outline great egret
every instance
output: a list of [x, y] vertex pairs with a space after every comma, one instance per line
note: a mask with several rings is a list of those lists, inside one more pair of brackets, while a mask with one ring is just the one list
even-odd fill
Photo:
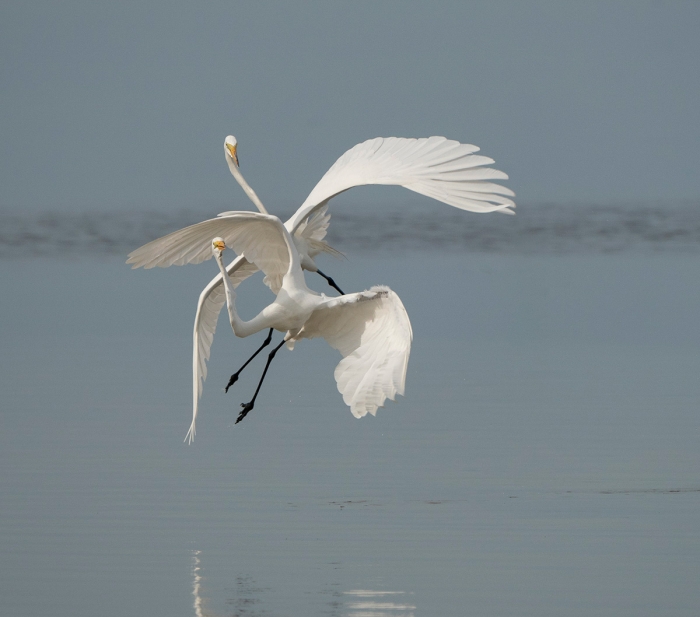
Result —
[[[221, 271], [231, 326], [237, 337], [246, 337], [269, 327], [286, 333], [283, 341], [270, 354], [262, 376], [252, 400], [244, 404], [236, 422], [240, 422], [253, 407], [270, 363], [284, 342], [291, 348], [300, 339], [322, 337], [343, 356], [334, 373], [338, 388], [354, 416], [359, 418], [369, 413], [374, 415], [388, 397], [393, 400], [397, 394], [403, 394], [412, 335], [410, 321], [398, 296], [386, 286], [376, 286], [367, 291], [330, 298], [308, 289], [301, 266], [301, 259], [290, 233], [277, 217], [254, 212], [230, 212], [223, 216], [196, 224], [146, 245], [132, 254], [135, 260], [152, 265], [165, 265], [169, 263], [198, 263], [214, 255]], [[223, 262], [222, 253], [227, 244], [261, 270], [271, 280], [281, 279], [282, 283], [274, 301], [250, 321], [242, 321], [236, 312], [234, 288]], [[195, 436], [196, 407], [186, 440]], [[208, 241], [215, 233], [221, 236]], [[178, 246], [174, 255], [173, 246]]]
[[[494, 163], [494, 159], [474, 154], [479, 151], [479, 147], [440, 137], [418, 138], [373, 138], [359, 144], [344, 153], [324, 175], [299, 209], [285, 224], [290, 232], [300, 256], [302, 269], [318, 273], [342, 294], [333, 281], [318, 269], [314, 259], [321, 251], [339, 256], [338, 252], [323, 241], [331, 218], [326, 213], [328, 203], [331, 198], [355, 186], [368, 185], [398, 185], [464, 210], [483, 213], [497, 211], [514, 214], [513, 190], [485, 180], [508, 179], [507, 173], [485, 166]], [[234, 136], [228, 135], [224, 143], [225, 158], [231, 173], [261, 213], [268, 214], [267, 210], [240, 172], [237, 150], [238, 142]], [[319, 216], [312, 230], [304, 231], [314, 215]], [[280, 285], [266, 281], [273, 291]]]
[[[374, 138], [359, 144], [344, 153], [324, 175], [295, 214], [285, 223], [299, 254], [302, 268], [312, 271], [319, 271], [313, 258], [321, 252], [339, 254], [324, 241], [330, 218], [327, 212], [327, 204], [332, 197], [355, 186], [375, 184], [401, 186], [461, 209], [481, 213], [498, 211], [514, 215], [513, 191], [489, 180], [508, 178], [504, 172], [485, 166], [494, 163], [493, 159], [475, 154], [480, 148], [441, 137], [415, 138]], [[220, 273], [205, 288], [199, 296], [193, 332], [193, 416], [197, 416], [197, 410], [207, 372], [207, 365], [219, 314], [226, 300], [222, 283], [223, 277]], [[171, 238], [170, 243], [159, 244], [169, 257], [155, 261], [145, 250], [153, 242], [131, 253], [128, 262], [135, 268], [187, 264], [186, 255], [180, 253], [175, 233], [154, 242]], [[224, 150], [229, 169], [251, 200], [264, 215], [267, 211], [258, 197], [242, 176], [238, 167], [237, 140], [232, 135], [225, 139]], [[259, 268], [240, 255], [226, 269], [233, 289]], [[281, 288], [281, 277], [265, 276], [265, 282], [275, 294]], [[256, 354], [269, 343], [268, 337]], [[202, 253], [200, 261], [206, 258]]]
[[[324, 240], [331, 215], [326, 215], [326, 208], [315, 217], [310, 219], [307, 224], [299, 226], [293, 235], [293, 240], [300, 255], [302, 268], [319, 274], [335, 289], [341, 294], [344, 294], [332, 279], [319, 270], [313, 258], [321, 252], [325, 252], [340, 257], [340, 253], [328, 245]], [[240, 172], [237, 150], [237, 141], [234, 136], [230, 135], [225, 138], [224, 147], [225, 158], [231, 173], [260, 212], [264, 214], [269, 213], [255, 192], [249, 185]], [[265, 282], [273, 291], [279, 288], [280, 281], [273, 282], [265, 280]], [[220, 282], [221, 278], [216, 278]]]

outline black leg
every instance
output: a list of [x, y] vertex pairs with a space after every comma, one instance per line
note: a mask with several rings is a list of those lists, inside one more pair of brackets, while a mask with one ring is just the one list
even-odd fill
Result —
[[323, 277], [327, 281], [329, 285], [339, 292], [341, 295], [345, 295], [343, 291], [338, 287], [333, 279], [329, 277], [319, 270], [317, 270], [317, 273]]
[[284, 339], [278, 346], [273, 349], [270, 353], [262, 375], [254, 394], [253, 398], [250, 402], [241, 404], [242, 409], [236, 421], [236, 424], [242, 420], [254, 407], [254, 403], [260, 390], [262, 384], [264, 380], [270, 364], [277, 352], [285, 342]]
[[225, 392], [228, 392], [228, 390], [238, 379], [240, 373], [266, 346], [270, 344], [273, 332], [273, 328], [270, 328], [269, 332], [267, 337], [263, 343], [258, 349], [245, 363], [238, 371], [231, 376], [228, 383], [225, 388]]

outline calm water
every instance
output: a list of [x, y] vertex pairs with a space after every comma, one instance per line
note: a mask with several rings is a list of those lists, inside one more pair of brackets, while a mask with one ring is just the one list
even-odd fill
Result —
[[[279, 355], [254, 411], [239, 426], [233, 424], [239, 403], [250, 398], [263, 363], [254, 363], [228, 395], [221, 388], [259, 339], [236, 340], [222, 319], [215, 341], [195, 444], [181, 443], [189, 426], [191, 322], [198, 292], [216, 271], [216, 264], [133, 272], [119, 258], [94, 260], [90, 255], [0, 261], [1, 309], [0, 552], [0, 614], [15, 616], [232, 616], [401, 616], [696, 615], [700, 599], [700, 378], [700, 254], [691, 250], [534, 252], [383, 252], [364, 257], [347, 245], [348, 261], [322, 263], [347, 291], [384, 282], [400, 293], [413, 323], [415, 337], [405, 396], [372, 418], [354, 420], [337, 392], [332, 376], [338, 355], [321, 341], [307, 341]], [[257, 279], [240, 292], [243, 316], [250, 316], [270, 298]], [[323, 282], [306, 276], [321, 291]]]

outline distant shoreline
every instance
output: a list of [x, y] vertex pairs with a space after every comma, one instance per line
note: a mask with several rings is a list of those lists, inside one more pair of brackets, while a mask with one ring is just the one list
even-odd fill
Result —
[[[700, 253], [700, 203], [674, 206], [561, 206], [549, 205], [519, 207], [515, 217], [496, 214], [481, 215], [445, 209], [436, 217], [434, 208], [429, 211], [415, 207], [355, 211], [349, 206], [331, 210], [332, 216], [327, 238], [331, 245], [342, 251], [409, 252], [437, 250], [455, 252], [508, 254], [589, 254], [670, 252], [675, 253]], [[122, 255], [155, 238], [208, 217], [200, 212], [183, 210], [175, 212], [99, 212], [25, 214], [0, 211], [0, 259], [14, 259], [32, 256], [77, 257], [98, 252], [103, 255]], [[26, 251], [26, 242], [32, 242], [32, 252]]]

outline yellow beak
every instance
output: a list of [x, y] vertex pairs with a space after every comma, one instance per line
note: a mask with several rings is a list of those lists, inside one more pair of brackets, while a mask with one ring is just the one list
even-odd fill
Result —
[[219, 249], [217, 250], [223, 251], [226, 247], [224, 242], [222, 241], [217, 241], [213, 243], [214, 248]]
[[232, 157], [236, 164], [236, 166], [240, 166], [239, 161], [237, 155], [237, 145], [233, 145], [226, 143], [226, 147], [229, 152], [230, 156]]

